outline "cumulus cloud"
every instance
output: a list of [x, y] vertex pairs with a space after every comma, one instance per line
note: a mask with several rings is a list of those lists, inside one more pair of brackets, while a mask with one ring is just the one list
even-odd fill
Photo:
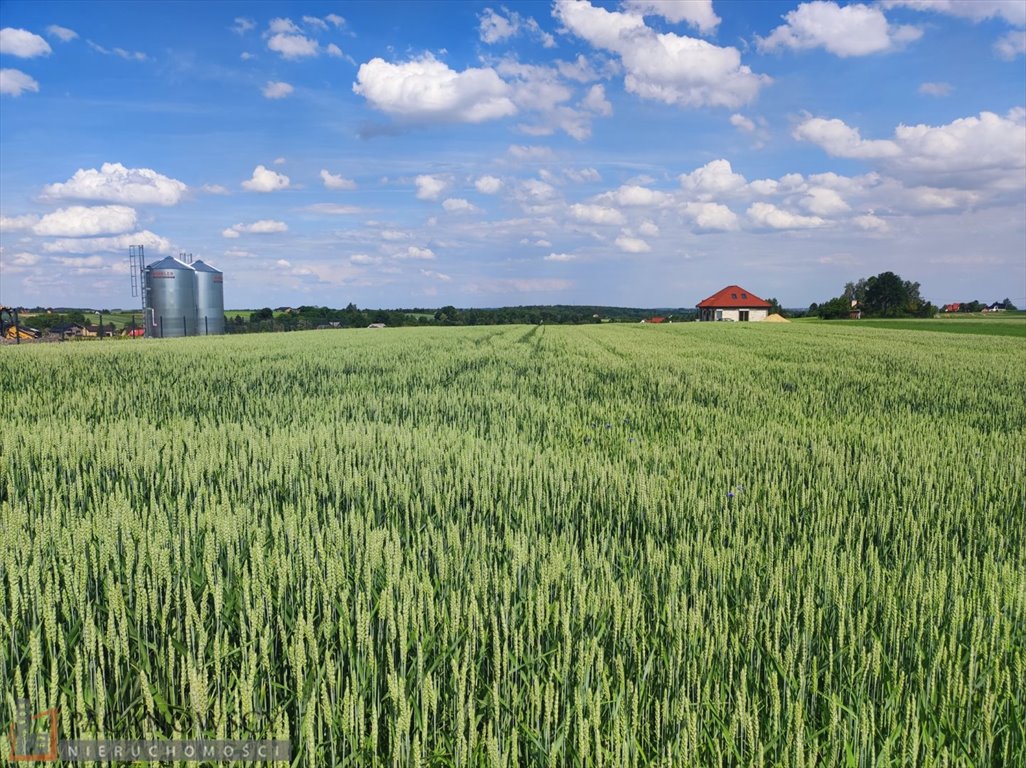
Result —
[[756, 127], [754, 122], [750, 119], [740, 114], [736, 113], [730, 116], [729, 120], [732, 125], [741, 130], [750, 133], [755, 131]]
[[800, 205], [807, 211], [818, 216], [827, 217], [847, 212], [851, 208], [836, 190], [823, 187], [810, 187], [805, 197], [801, 200]]
[[721, 20], [713, 9], [712, 0], [627, 0], [624, 4], [627, 9], [645, 16], [658, 15], [672, 23], [686, 22], [703, 34], [711, 34], [715, 31]]
[[863, 140], [858, 129], [850, 127], [838, 119], [809, 118], [796, 127], [793, 134], [796, 139], [807, 140], [820, 146], [833, 156], [864, 159], [893, 157], [900, 154], [901, 150], [892, 140]]
[[496, 11], [491, 8], [486, 8], [479, 17], [479, 36], [482, 41], [489, 44], [496, 44], [518, 35], [525, 31], [540, 42], [546, 48], [552, 48], [556, 46], [555, 38], [549, 33], [544, 31], [533, 17], [523, 17], [517, 13], [502, 7], [502, 13]]
[[817, 216], [804, 216], [785, 211], [772, 204], [763, 202], [755, 202], [747, 210], [748, 217], [756, 226], [779, 230], [794, 229], [806, 229], [819, 227], [825, 224], [825, 220]]
[[423, 276], [433, 279], [445, 282], [451, 281], [452, 277], [446, 274], [431, 270], [421, 269], [420, 272]]
[[642, 239], [626, 235], [621, 235], [615, 239], [615, 245], [622, 251], [628, 253], [646, 253], [651, 251], [650, 245]]
[[735, 192], [746, 186], [746, 180], [744, 176], [734, 172], [730, 162], [724, 158], [712, 161], [690, 173], [681, 175], [679, 179], [682, 189], [701, 200], [706, 200], [719, 196]]
[[794, 136], [814, 142], [833, 156], [875, 159], [903, 180], [940, 186], [960, 186], [969, 189], [991, 186], [1001, 189], [1022, 189], [1026, 164], [1026, 110], [1015, 108], [1004, 116], [982, 111], [979, 116], [960, 118], [942, 126], [916, 125], [900, 125], [895, 129], [893, 140], [863, 140], [858, 131], [839, 120], [811, 119], [798, 126]]
[[435, 256], [434, 252], [429, 248], [422, 248], [415, 246], [410, 246], [405, 250], [395, 254], [395, 258], [401, 259], [418, 260], [433, 260]]
[[366, 254], [354, 254], [349, 257], [349, 261], [353, 264], [362, 265], [370, 265], [379, 264], [384, 260], [379, 256], [374, 256]]
[[258, 165], [254, 170], [252, 176], [249, 180], [243, 181], [241, 186], [249, 191], [264, 192], [270, 192], [290, 187], [290, 181], [289, 177], [269, 169], [262, 165]]
[[357, 183], [351, 179], [346, 178], [339, 174], [333, 174], [323, 168], [320, 172], [320, 177], [325, 187], [329, 189], [342, 190], [349, 190], [356, 189]]
[[344, 58], [344, 53], [338, 45], [332, 43], [327, 46], [325, 50], [328, 55], [332, 57], [339, 58]]
[[7, 27], [0, 30], [0, 54], [10, 55], [21, 58], [33, 58], [50, 54], [52, 50], [49, 44], [40, 36], [23, 29]]
[[624, 221], [623, 214], [615, 208], [593, 204], [582, 204], [578, 203], [569, 206], [569, 212], [574, 219], [582, 222], [599, 225], [622, 225]]
[[35, 92], [39, 92], [39, 84], [34, 78], [19, 70], [11, 68], [4, 68], [0, 70], [0, 94], [15, 96], [16, 97], [27, 91]]
[[57, 25], [49, 25], [47, 28], [48, 35], [65, 43], [77, 38], [78, 34], [73, 30]]
[[885, 232], [889, 230], [889, 226], [885, 220], [871, 213], [855, 217], [853, 221], [857, 226], [864, 230], [868, 231]]
[[447, 212], [456, 213], [470, 213], [478, 211], [478, 208], [465, 199], [461, 198], [449, 198], [442, 202], [443, 207]]
[[603, 194], [600, 199], [612, 202], [623, 207], [655, 207], [668, 204], [671, 200], [670, 196], [663, 192], [636, 185], [623, 185], [617, 189]]
[[551, 148], [543, 146], [519, 145], [511, 145], [508, 149], [508, 154], [512, 157], [519, 160], [525, 160], [538, 161], [551, 159], [553, 155]]
[[416, 197], [422, 200], [437, 200], [445, 189], [449, 186], [448, 181], [439, 177], [424, 174], [417, 176], [414, 181], [417, 188]]
[[223, 231], [222, 235], [227, 238], [237, 238], [240, 233], [255, 234], [271, 234], [280, 233], [288, 231], [288, 225], [280, 221], [266, 219], [264, 220], [259, 220], [249, 224], [239, 223]]
[[581, 107], [595, 114], [606, 116], [610, 116], [613, 112], [612, 105], [606, 98], [604, 86], [600, 84], [594, 84], [589, 88], [588, 92], [580, 103]]
[[113, 205], [92, 207], [74, 206], [60, 209], [44, 216], [31, 228], [34, 233], [43, 236], [66, 237], [84, 237], [100, 235], [111, 235], [129, 232], [135, 229], [137, 217], [135, 210], [126, 206]]
[[719, 203], [705, 202], [689, 202], [684, 207], [684, 212], [694, 223], [697, 230], [704, 231], [730, 231], [737, 230], [739, 226], [738, 216], [728, 207]]
[[109, 237], [83, 238], [66, 238], [43, 243], [42, 248], [45, 252], [52, 253], [84, 254], [105, 253], [123, 253], [132, 245], [143, 245], [148, 253], [173, 253], [174, 249], [170, 241], [147, 230], [143, 231]]
[[127, 168], [119, 163], [104, 163], [100, 169], [79, 169], [67, 182], [51, 184], [45, 187], [42, 194], [44, 198], [93, 200], [131, 204], [152, 204], [168, 206], [177, 204], [188, 191], [187, 185], [180, 181], [168, 177], [147, 168]]
[[498, 178], [490, 175], [486, 175], [478, 178], [475, 182], [475, 188], [480, 192], [484, 194], [497, 194], [501, 189], [504, 183]]
[[286, 97], [293, 93], [294, 88], [290, 83], [279, 81], [268, 81], [262, 90], [264, 97], [271, 99], [281, 99]]
[[740, 52], [736, 48], [716, 46], [703, 40], [670, 33], [658, 33], [646, 24], [643, 17], [637, 13], [610, 11], [592, 5], [586, 0], [557, 0], [553, 13], [566, 29], [596, 47], [618, 55], [626, 73], [624, 82], [626, 90], [644, 98], [684, 107], [713, 105], [734, 108], [750, 101], [770, 79], [763, 75], [754, 74], [749, 67], [741, 64]]
[[771, 51], [781, 48], [800, 50], [822, 48], [840, 57], [861, 56], [888, 51], [904, 43], [918, 39], [923, 32], [916, 27], [892, 25], [878, 8], [861, 4], [841, 6], [831, 0], [814, 0], [813, 2], [803, 3], [783, 17], [787, 23], [776, 28], [766, 38], [756, 38], [759, 51]]
[[11, 217], [0, 215], [0, 232], [11, 232], [31, 229], [39, 220], [38, 216], [30, 214]]
[[299, 27], [288, 18], [275, 18], [270, 21], [266, 35], [268, 49], [279, 54], [283, 59], [293, 60], [319, 56], [320, 50], [317, 41], [304, 35]]
[[553, 252], [544, 257], [544, 261], [564, 262], [568, 262], [576, 259], [577, 258], [575, 254], [565, 253], [559, 253]]
[[372, 107], [393, 116], [413, 121], [433, 121], [477, 123], [512, 115], [518, 110], [510, 97], [510, 88], [491, 67], [470, 68], [457, 72], [427, 53], [421, 58], [398, 64], [375, 58], [359, 67], [353, 91], [367, 99]]
[[1010, 61], [1021, 55], [1026, 54], [1026, 30], [1013, 30], [1008, 32], [1000, 38], [994, 44], [994, 49], [996, 54], [1001, 58], [1005, 60]]

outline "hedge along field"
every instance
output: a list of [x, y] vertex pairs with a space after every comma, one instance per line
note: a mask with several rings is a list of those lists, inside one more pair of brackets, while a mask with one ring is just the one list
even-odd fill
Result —
[[10, 713], [17, 697], [60, 708], [61, 737], [276, 737], [292, 740], [296, 765], [581, 766], [1009, 766], [1026, 764], [1026, 403], [1022, 340], [814, 325], [686, 324], [667, 326], [490, 327], [335, 331], [219, 338], [10, 347], [0, 351], [2, 451], [0, 470], [0, 684]]

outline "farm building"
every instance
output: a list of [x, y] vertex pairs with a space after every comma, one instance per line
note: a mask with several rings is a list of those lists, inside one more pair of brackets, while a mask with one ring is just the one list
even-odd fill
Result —
[[761, 321], [765, 320], [772, 305], [743, 288], [737, 285], [729, 285], [698, 304], [699, 316], [699, 321]]

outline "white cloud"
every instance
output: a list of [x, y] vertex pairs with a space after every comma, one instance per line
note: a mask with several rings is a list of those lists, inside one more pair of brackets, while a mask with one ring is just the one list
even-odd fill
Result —
[[419, 175], [414, 180], [417, 188], [416, 197], [422, 200], [437, 200], [445, 189], [449, 186], [447, 181], [438, 177], [427, 175]]
[[939, 97], [944, 97], [949, 95], [952, 90], [951, 84], [944, 82], [922, 82], [918, 88], [918, 93], [925, 95], [929, 95]]
[[414, 246], [409, 246], [404, 253], [402, 251], [395, 255], [395, 258], [401, 259], [422, 260], [431, 260], [435, 258], [434, 252], [429, 248], [422, 248]]
[[21, 58], [33, 58], [38, 56], [49, 55], [52, 51], [51, 47], [42, 37], [23, 29], [7, 27], [0, 30], [0, 54], [12, 55]]
[[384, 260], [379, 256], [373, 256], [366, 254], [354, 254], [349, 257], [349, 261], [353, 264], [362, 265], [370, 265], [379, 264]]
[[684, 207], [684, 213], [693, 220], [697, 229], [703, 231], [730, 231], [737, 230], [739, 226], [738, 217], [731, 209], [724, 205], [711, 202], [689, 202]]
[[232, 228], [227, 228], [222, 231], [222, 236], [226, 238], [233, 239], [237, 238], [240, 236], [238, 231]]
[[249, 224], [240, 223], [236, 224], [222, 232], [223, 237], [232, 238], [238, 237], [240, 233], [257, 234], [271, 234], [280, 233], [288, 231], [288, 225], [283, 222], [275, 220], [266, 219], [264, 220], [259, 220]]
[[270, 36], [267, 42], [268, 49], [279, 54], [282, 58], [292, 60], [318, 56], [320, 51], [317, 41], [301, 34], [299, 29], [291, 20], [278, 18], [272, 21], [269, 27]]
[[351, 190], [356, 189], [357, 185], [355, 181], [344, 177], [339, 174], [333, 174], [323, 168], [319, 173], [325, 187], [329, 189], [344, 190]]
[[569, 211], [572, 217], [579, 221], [599, 225], [622, 225], [624, 221], [623, 214], [615, 208], [591, 204], [578, 204], [570, 205]]
[[380, 233], [380, 237], [384, 240], [391, 242], [409, 239], [410, 235], [409, 233], [397, 230], [382, 230]]
[[236, 17], [231, 30], [237, 34], [242, 35], [256, 27], [255, 23], [252, 19], [244, 17]]
[[715, 31], [721, 20], [713, 9], [712, 0], [627, 0], [624, 4], [627, 9], [645, 16], [657, 15], [673, 23], [686, 22], [704, 34], [711, 34]]
[[734, 172], [729, 161], [725, 159], [716, 159], [690, 173], [681, 175], [679, 179], [682, 189], [691, 193], [699, 199], [706, 199], [732, 193], [742, 189], [747, 184], [744, 176]]
[[901, 149], [891, 140], [863, 140], [858, 129], [849, 127], [839, 119], [810, 118], [796, 127], [793, 134], [795, 138], [809, 141], [820, 146], [833, 156], [864, 159], [894, 157], [901, 154]]
[[823, 187], [811, 187], [804, 198], [800, 201], [800, 205], [809, 212], [817, 216], [828, 217], [849, 211], [850, 207], [836, 190]]
[[26, 91], [39, 92], [39, 85], [37, 81], [25, 73], [19, 70], [11, 68], [4, 68], [0, 70], [0, 94], [9, 95], [17, 97]]
[[1001, 58], [1005, 60], [1010, 61], [1021, 55], [1026, 54], [1026, 30], [1013, 30], [1008, 32], [1000, 38], [994, 44], [994, 49], [996, 54]]
[[797, 127], [795, 137], [813, 141], [833, 156], [876, 159], [905, 181], [943, 186], [961, 186], [970, 190], [990, 186], [1001, 189], [1022, 189], [1026, 164], [1026, 110], [1015, 108], [1004, 117], [991, 112], [981, 112], [979, 116], [960, 118], [942, 126], [916, 125], [900, 125], [894, 130], [894, 140], [862, 140], [858, 131], [839, 120], [811, 119]]
[[729, 119], [730, 123], [741, 130], [750, 133], [755, 131], [756, 127], [754, 122], [750, 119], [740, 114], [734, 113]]
[[564, 168], [563, 173], [566, 178], [577, 183], [593, 183], [600, 182], [602, 178], [598, 171], [594, 168], [583, 168], [579, 169], [571, 168]]
[[290, 187], [290, 179], [286, 176], [269, 169], [262, 165], [258, 165], [254, 170], [251, 179], [242, 182], [242, 187], [250, 191], [263, 192], [270, 192]]
[[663, 192], [636, 185], [623, 185], [617, 189], [600, 195], [600, 199], [611, 201], [622, 207], [655, 207], [668, 204], [671, 200], [670, 196]]
[[479, 35], [481, 40], [486, 43], [493, 44], [514, 36], [518, 31], [518, 14], [512, 14], [513, 19], [502, 15], [487, 7], [479, 18]]
[[755, 202], [748, 208], [747, 213], [750, 219], [756, 226], [774, 229], [803, 229], [820, 227], [826, 223], [825, 219], [815, 216], [810, 217], [791, 213], [783, 210], [774, 205], [763, 202]]
[[144, 53], [137, 51], [133, 52], [119, 47], [109, 49], [91, 40], [86, 41], [90, 48], [104, 55], [111, 56], [116, 56], [125, 60], [132, 61], [146, 61], [148, 57]]
[[332, 43], [327, 46], [325, 50], [328, 55], [332, 57], [338, 58], [342, 58], [344, 56], [343, 52], [339, 46], [333, 43]]
[[501, 190], [503, 183], [499, 178], [492, 176], [486, 175], [479, 178], [475, 182], [475, 186], [478, 191], [484, 194], [496, 194]]
[[41, 258], [38, 254], [36, 254], [25, 252], [20, 252], [14, 254], [11, 258], [11, 266], [16, 267], [29, 267], [38, 264]]
[[484, 280], [466, 285], [466, 291], [473, 293], [503, 293], [512, 292], [525, 293], [562, 291], [572, 287], [574, 283], [570, 280], [541, 278], [505, 278]]
[[89, 254], [96, 253], [123, 253], [132, 245], [143, 245], [148, 253], [173, 253], [174, 249], [170, 241], [147, 230], [138, 232], [108, 237], [60, 239], [43, 243], [42, 248], [49, 253]]
[[783, 47], [800, 50], [820, 47], [840, 57], [861, 56], [891, 50], [899, 45], [919, 38], [923, 32], [916, 27], [891, 25], [879, 8], [861, 4], [841, 6], [831, 0], [813, 0], [813, 2], [803, 3], [783, 17], [787, 23], [776, 28], [765, 38], [756, 38], [759, 51], [772, 51]]
[[650, 245], [642, 239], [625, 235], [620, 235], [615, 241], [616, 246], [623, 252], [632, 253], [646, 253], [651, 251]]
[[477, 212], [479, 209], [464, 198], [449, 198], [442, 202], [443, 207], [447, 212], [456, 213], [468, 213]]
[[372, 107], [389, 114], [406, 119], [477, 123], [512, 115], [518, 110], [510, 97], [510, 88], [491, 67], [470, 68], [458, 73], [427, 53], [420, 58], [396, 65], [377, 57], [360, 66], [353, 88], [354, 92], [365, 97]]
[[0, 215], [0, 232], [9, 232], [27, 230], [32, 228], [39, 220], [38, 216], [30, 214], [11, 217]]
[[271, 99], [281, 99], [287, 97], [294, 91], [294, 87], [290, 83], [279, 81], [268, 81], [262, 90], [264, 97]]
[[342, 17], [336, 14], [332, 13], [325, 16], [325, 20], [330, 23], [337, 28], [341, 28], [346, 24], [346, 20]]
[[594, 84], [579, 104], [582, 108], [599, 115], [607, 116], [611, 116], [613, 112], [612, 105], [606, 98], [604, 86], [600, 84]]
[[52, 184], [45, 187], [42, 194], [44, 198], [93, 200], [132, 204], [153, 204], [169, 206], [177, 204], [188, 190], [188, 185], [147, 168], [127, 168], [119, 163], [104, 163], [100, 169], [79, 169], [67, 182]]
[[134, 230], [136, 226], [136, 211], [130, 207], [118, 205], [92, 207], [74, 206], [60, 209], [44, 216], [33, 226], [33, 231], [36, 235], [59, 237], [79, 237], [120, 234]]
[[578, 257], [574, 254], [566, 253], [559, 253], [553, 252], [544, 257], [544, 261], [563, 262], [568, 262], [576, 259]]
[[224, 186], [216, 184], [205, 184], [201, 186], [201, 191], [208, 194], [221, 195], [226, 195], [230, 194], [229, 190]]
[[550, 159], [554, 156], [551, 148], [543, 146], [517, 145], [511, 145], [508, 149], [508, 154], [515, 159], [537, 161]]
[[308, 27], [323, 31], [328, 30], [328, 24], [323, 20], [317, 17], [311, 16], [303, 16], [302, 20]]
[[489, 44], [495, 44], [513, 37], [526, 30], [531, 36], [540, 41], [545, 48], [556, 47], [555, 39], [551, 34], [544, 31], [533, 17], [522, 18], [518, 13], [502, 8], [503, 13], [499, 13], [490, 8], [486, 8], [479, 17], [479, 36], [482, 41]]
[[660, 232], [659, 227], [653, 222], [645, 220], [638, 228], [640, 234], [650, 237], [656, 237]]
[[643, 98], [686, 107], [713, 106], [738, 107], [754, 98], [762, 86], [770, 82], [769, 77], [753, 74], [749, 67], [741, 64], [740, 52], [736, 48], [716, 46], [703, 40], [668, 33], [658, 33], [646, 24], [642, 16], [632, 13], [612, 12], [592, 5], [586, 0], [557, 0], [553, 13], [568, 30], [596, 47], [618, 55], [626, 72], [624, 83], [626, 90]]
[[885, 232], [889, 230], [889, 226], [885, 220], [871, 213], [853, 218], [855, 224], [864, 230], [870, 231]]
[[78, 34], [73, 30], [57, 25], [49, 25], [47, 28], [47, 33], [51, 36], [65, 43], [77, 38]]
[[992, 18], [1001, 18], [1011, 24], [1018, 26], [1026, 26], [1026, 5], [1020, 0], [882, 0], [881, 4], [884, 8], [905, 7], [921, 11], [935, 12], [968, 19], [977, 22]]

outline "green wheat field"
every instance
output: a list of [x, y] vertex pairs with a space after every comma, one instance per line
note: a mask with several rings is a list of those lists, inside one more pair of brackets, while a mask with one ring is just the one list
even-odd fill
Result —
[[59, 709], [61, 738], [282, 738], [291, 741], [295, 766], [1026, 766], [1026, 348], [1021, 337], [907, 332], [842, 324], [688, 324], [673, 325], [523, 326], [332, 331], [197, 339], [33, 345], [0, 349], [0, 531], [0, 694], [12, 720], [16, 698]]

